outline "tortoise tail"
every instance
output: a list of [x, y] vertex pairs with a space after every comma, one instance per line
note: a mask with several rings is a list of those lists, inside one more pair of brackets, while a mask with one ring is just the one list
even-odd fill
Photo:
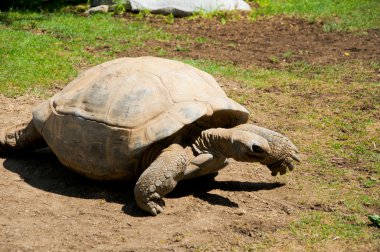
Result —
[[33, 121], [29, 121], [0, 131], [0, 156], [4, 157], [26, 151], [44, 147], [48, 145], [46, 143], [41, 135], [37, 130], [34, 125]]

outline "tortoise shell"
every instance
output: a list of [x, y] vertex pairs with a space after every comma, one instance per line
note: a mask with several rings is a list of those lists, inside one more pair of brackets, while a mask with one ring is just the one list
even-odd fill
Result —
[[222, 127], [232, 127], [248, 121], [248, 111], [239, 104], [228, 98], [215, 79], [210, 75], [185, 63], [166, 59], [151, 57], [140, 57], [138, 58], [121, 58], [98, 65], [85, 71], [52, 98], [35, 109], [33, 113], [33, 121], [49, 146], [63, 164], [88, 177], [104, 180], [113, 179], [130, 179], [136, 176], [138, 165], [144, 151], [155, 142], [173, 135], [185, 126], [195, 122], [205, 128]]

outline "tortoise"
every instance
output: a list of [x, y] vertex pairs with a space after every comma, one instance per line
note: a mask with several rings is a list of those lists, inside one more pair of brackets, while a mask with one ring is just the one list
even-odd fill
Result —
[[6, 156], [48, 146], [63, 165], [89, 178], [99, 180], [113, 180], [136, 181], [134, 192], [136, 203], [141, 209], [156, 215], [163, 211], [164, 202], [163, 197], [174, 189], [180, 180], [215, 174], [228, 165], [228, 157], [243, 162], [258, 162], [268, 167], [274, 176], [293, 170], [293, 161], [299, 161], [298, 150], [288, 138], [277, 132], [251, 124], [247, 124], [249, 113], [243, 106], [229, 98], [211, 75], [182, 62], [147, 56], [135, 58], [120, 58], [97, 65], [83, 72], [58, 93], [35, 108], [32, 113], [32, 119], [19, 125], [8, 128], [0, 132], [0, 155]]

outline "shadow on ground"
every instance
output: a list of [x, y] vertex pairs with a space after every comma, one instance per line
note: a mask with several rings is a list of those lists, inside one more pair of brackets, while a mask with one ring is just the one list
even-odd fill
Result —
[[[146, 216], [147, 215], [138, 209], [135, 203], [133, 193], [134, 183], [130, 182], [101, 182], [88, 179], [71, 171], [62, 165], [55, 156], [49, 149], [43, 149], [30, 154], [23, 155], [23, 157], [14, 157], [6, 159], [3, 164], [4, 168], [19, 175], [25, 182], [34, 187], [45, 191], [66, 196], [87, 199], [103, 199], [107, 201], [124, 205], [122, 209], [126, 214], [138, 217]], [[224, 191], [245, 191], [252, 192], [262, 190], [269, 190], [284, 186], [280, 183], [252, 182], [228, 181], [215, 181], [213, 177], [206, 177], [189, 180], [179, 183], [175, 190], [166, 197], [172, 198], [178, 198], [192, 195], [210, 204], [236, 208], [239, 206], [228, 198], [209, 192], [212, 190], [218, 189]]]
[[89, 1], [85, 0], [26, 0], [3, 0], [1, 1], [0, 2], [0, 10], [4, 10], [5, 11], [10, 10], [33, 11], [49, 10], [48, 11], [58, 10], [64, 7], [79, 4], [85, 4]]

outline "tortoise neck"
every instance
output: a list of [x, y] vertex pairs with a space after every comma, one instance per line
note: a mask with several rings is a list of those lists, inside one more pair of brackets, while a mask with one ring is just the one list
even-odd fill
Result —
[[200, 135], [194, 142], [192, 146], [194, 151], [199, 154], [204, 153], [209, 153], [215, 156], [231, 157], [231, 149], [230, 151], [232, 140], [232, 133], [233, 129], [215, 128], [202, 131]]

